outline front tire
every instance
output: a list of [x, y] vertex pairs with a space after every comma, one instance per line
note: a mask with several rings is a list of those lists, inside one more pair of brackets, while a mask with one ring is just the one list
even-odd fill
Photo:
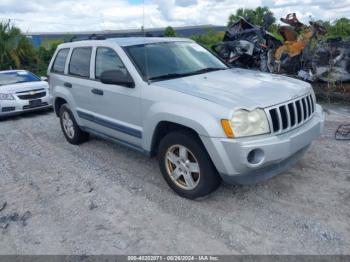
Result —
[[159, 165], [164, 178], [169, 186], [180, 196], [190, 199], [194, 199], [208, 195], [219, 187], [221, 179], [217, 172], [215, 167], [208, 154], [198, 137], [187, 131], [176, 131], [165, 136], [161, 141], [159, 147]]
[[65, 105], [62, 105], [59, 112], [60, 118], [60, 122], [63, 133], [68, 142], [74, 145], [78, 145], [88, 140], [89, 138], [89, 134], [81, 130], [76, 121], [72, 112], [67, 104], [63, 104]]

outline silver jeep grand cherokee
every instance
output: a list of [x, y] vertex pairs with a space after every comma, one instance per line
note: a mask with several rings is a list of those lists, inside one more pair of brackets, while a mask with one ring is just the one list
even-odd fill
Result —
[[58, 47], [48, 69], [49, 81], [53, 94], [55, 113], [59, 116], [63, 132], [67, 140], [73, 144], [79, 144], [87, 140], [90, 133], [114, 141], [142, 152], [150, 156], [158, 155], [160, 168], [168, 185], [181, 196], [192, 199], [206, 195], [215, 190], [222, 180], [232, 183], [247, 184], [259, 182], [282, 172], [302, 157], [312, 141], [320, 135], [323, 129], [324, 117], [321, 107], [317, 105], [312, 87], [307, 83], [291, 78], [246, 70], [230, 68], [210, 52], [191, 40], [175, 38], [120, 38], [116, 39], [84, 41], [63, 44]]

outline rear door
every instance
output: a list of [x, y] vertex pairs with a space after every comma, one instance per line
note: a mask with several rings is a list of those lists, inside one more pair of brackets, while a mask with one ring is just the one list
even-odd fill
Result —
[[95, 129], [94, 123], [84, 116], [89, 115], [93, 116], [95, 114], [94, 109], [96, 103], [100, 103], [101, 102], [92, 95], [91, 91], [94, 87], [96, 83], [93, 79], [91, 72], [92, 62], [92, 54], [95, 47], [89, 46], [83, 46], [81, 47], [74, 47], [71, 52], [67, 72], [68, 76], [67, 80], [64, 84], [66, 88], [70, 90], [74, 101], [74, 108], [79, 117], [80, 125], [86, 128], [90, 128]]

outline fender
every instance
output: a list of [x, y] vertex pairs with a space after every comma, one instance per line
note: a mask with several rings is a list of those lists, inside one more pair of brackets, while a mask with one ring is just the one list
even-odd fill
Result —
[[199, 136], [212, 137], [225, 137], [224, 132], [220, 124], [220, 118], [216, 118], [215, 115], [207, 113], [211, 110], [205, 111], [196, 108], [177, 104], [173, 104], [160, 102], [153, 105], [148, 111], [144, 117], [143, 124], [144, 129], [143, 132], [143, 138], [142, 145], [143, 149], [149, 152], [151, 151], [153, 137], [156, 129], [159, 123], [163, 121], [170, 122], [184, 126], [194, 130]]
[[76, 107], [76, 105], [73, 98], [71, 93], [66, 87], [60, 86], [54, 86], [53, 89], [53, 105], [55, 109], [55, 103], [57, 98], [61, 98], [67, 101], [68, 104], [73, 114], [76, 121], [79, 126], [82, 126], [82, 124], [78, 115], [75, 109]]

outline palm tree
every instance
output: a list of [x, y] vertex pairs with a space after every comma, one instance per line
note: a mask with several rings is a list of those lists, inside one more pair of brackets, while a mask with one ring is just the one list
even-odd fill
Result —
[[37, 61], [34, 48], [25, 36], [21, 34], [21, 30], [16, 27], [11, 25], [10, 21], [5, 22], [0, 22], [0, 70], [19, 68], [26, 66], [30, 66]]
[[[249, 9], [241, 8], [237, 9], [235, 14], [231, 14], [229, 18], [228, 26], [231, 26], [241, 18], [239, 17], [249, 18], [252, 24], [262, 26], [264, 23], [264, 17], [268, 15], [272, 16], [273, 17], [273, 13], [266, 7], [258, 7], [255, 9]], [[275, 18], [274, 17], [272, 22], [274, 23], [275, 22]]]

